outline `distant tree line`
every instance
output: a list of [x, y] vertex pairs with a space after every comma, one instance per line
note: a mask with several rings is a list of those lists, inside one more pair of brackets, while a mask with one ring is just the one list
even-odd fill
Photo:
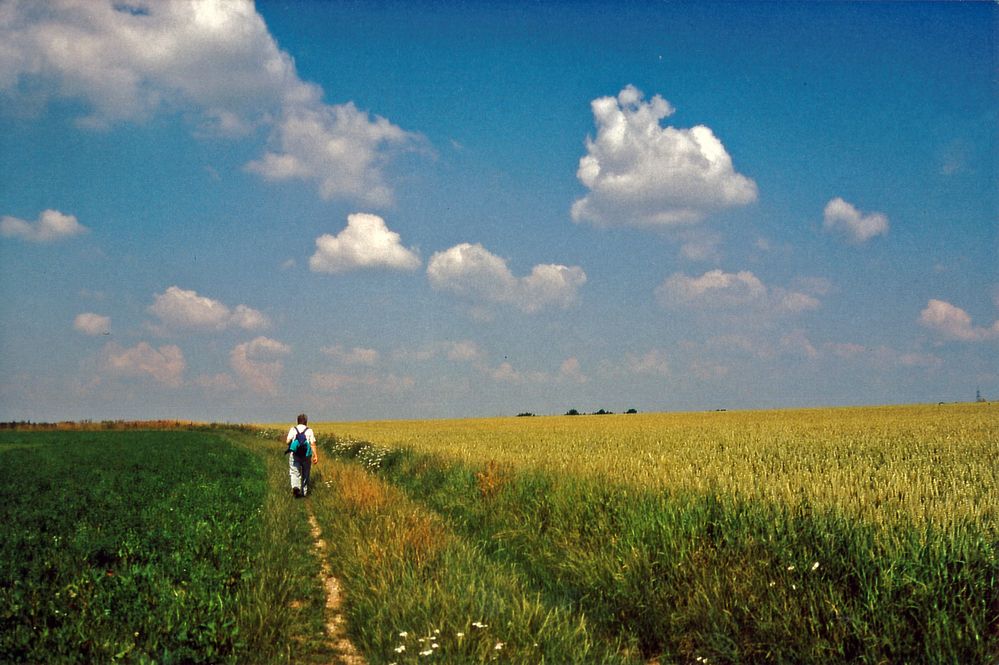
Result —
[[[613, 411], [602, 409], [588, 414], [583, 413], [576, 409], [569, 409], [564, 415], [569, 416], [592, 415], [614, 415]], [[518, 417], [532, 417], [537, 414], [530, 412], [522, 412], [517, 414]], [[637, 409], [631, 408], [622, 413], [629, 414], [636, 414], [638, 413]]]

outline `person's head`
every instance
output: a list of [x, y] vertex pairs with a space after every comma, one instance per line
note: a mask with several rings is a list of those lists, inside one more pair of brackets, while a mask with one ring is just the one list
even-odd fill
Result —
[[304, 425], [308, 423], [308, 419], [307, 415], [303, 413], [304, 414], [299, 414], [297, 417], [297, 422], [298, 424], [302, 424]]

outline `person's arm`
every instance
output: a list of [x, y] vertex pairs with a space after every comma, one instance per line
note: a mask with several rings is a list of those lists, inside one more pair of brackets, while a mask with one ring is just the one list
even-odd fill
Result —
[[311, 440], [311, 444], [313, 453], [312, 458], [312, 463], [313, 465], [317, 464], [319, 459], [318, 448], [315, 435], [313, 430], [309, 430], [312, 435]]

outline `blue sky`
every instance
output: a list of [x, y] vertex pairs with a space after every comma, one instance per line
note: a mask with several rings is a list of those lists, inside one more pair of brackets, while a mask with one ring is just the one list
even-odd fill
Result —
[[0, 2], [0, 419], [175, 418], [221, 421], [285, 421], [304, 409], [314, 420], [470, 416], [598, 410], [691, 410], [950, 401], [999, 396], [999, 251], [996, 147], [996, 6], [992, 3], [680, 3], [124, 2]]

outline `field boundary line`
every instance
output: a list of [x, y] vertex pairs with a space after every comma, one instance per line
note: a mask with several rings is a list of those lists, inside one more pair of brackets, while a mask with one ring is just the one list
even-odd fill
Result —
[[310, 506], [308, 510], [308, 518], [312, 534], [314, 550], [319, 559], [325, 598], [325, 624], [328, 637], [339, 658], [336, 665], [366, 665], [366, 662], [349, 638], [346, 633], [346, 625], [342, 612], [342, 601], [339, 581], [333, 574], [326, 557], [327, 545], [322, 536], [322, 531]]

